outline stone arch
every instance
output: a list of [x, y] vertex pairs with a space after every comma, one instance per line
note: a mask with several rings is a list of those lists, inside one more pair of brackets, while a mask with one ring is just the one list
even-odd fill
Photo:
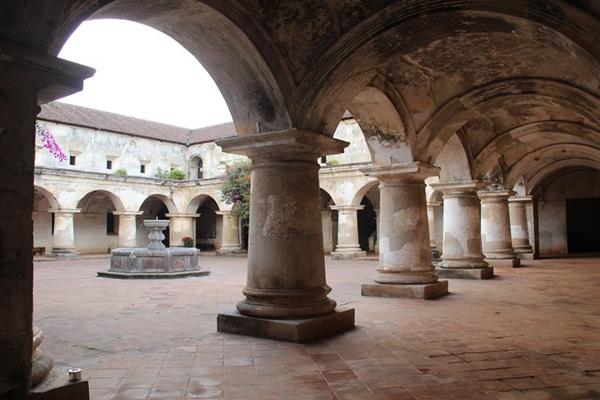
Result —
[[554, 102], [565, 108], [572, 110], [587, 120], [600, 125], [600, 117], [597, 112], [600, 103], [600, 99], [583, 89], [563, 82], [549, 79], [517, 78], [499, 81], [477, 88], [450, 100], [440, 108], [434, 114], [419, 131], [417, 135], [417, 159], [424, 161], [435, 159], [449, 138], [468, 121], [477, 116], [484, 114], [486, 109], [491, 109], [497, 104], [510, 99], [527, 98], [536, 103], [543, 104]]
[[142, 209], [143, 207], [149, 199], [154, 198], [155, 198], [161, 201], [164, 205], [168, 211], [168, 212], [173, 214], [177, 214], [177, 208], [175, 204], [170, 198], [165, 195], [161, 194], [150, 194], [144, 199], [138, 208], [138, 211], [143, 211]]
[[327, 190], [321, 187], [320, 189], [321, 199], [321, 205], [322, 209], [325, 209], [324, 206], [335, 205], [336, 205], [336, 203], [333, 197]]
[[95, 196], [99, 195], [107, 197], [112, 203], [116, 211], [125, 211], [125, 208], [121, 200], [118, 196], [111, 192], [106, 190], [92, 190], [80, 198], [77, 203], [77, 208], [82, 208], [86, 203], [88, 201]]
[[193, 154], [188, 160], [188, 175], [187, 175], [190, 180], [200, 180], [204, 178], [204, 161], [201, 155], [197, 154]]
[[43, 187], [38, 185], [34, 185], [34, 191], [35, 191], [43, 195], [48, 202], [50, 206], [51, 209], [60, 209], [60, 205], [58, 201], [54, 195], [47, 189]]
[[[344, 99], [350, 99], [387, 66], [396, 54], [406, 54], [426, 48], [449, 31], [467, 30], [474, 35], [481, 35], [511, 32], [510, 25], [522, 27], [527, 39], [536, 40], [532, 32], [541, 31], [548, 36], [547, 41], [563, 49], [568, 48], [578, 53], [576, 58], [597, 71], [600, 54], [596, 44], [600, 38], [600, 31], [593, 16], [585, 14], [564, 2], [542, 2], [525, 4], [520, 0], [511, 0], [500, 2], [462, 1], [458, 3], [447, 0], [438, 2], [400, 2], [384, 7], [352, 28], [332, 46], [322, 53], [315, 65], [303, 79], [300, 92], [304, 94], [299, 106], [303, 125], [316, 127], [327, 133], [334, 122], [326, 116], [342, 115]], [[480, 19], [477, 23], [460, 24], [460, 28], [449, 26], [461, 18]], [[427, 66], [418, 65], [430, 78], [435, 72]]]
[[[366, 86], [354, 97], [349, 105], [348, 109], [360, 127], [365, 137], [373, 162], [379, 165], [407, 162], [413, 161], [413, 149], [415, 141], [415, 133], [414, 124], [401, 96], [394, 91], [393, 87], [385, 82], [383, 77], [373, 84], [379, 86]], [[393, 93], [393, 98], [385, 93]]]
[[200, 206], [206, 201], [210, 199], [217, 205], [217, 210], [223, 209], [223, 205], [212, 196], [208, 194], [199, 194], [193, 198], [185, 209], [187, 213], [191, 214], [195, 213]]
[[528, 171], [538, 171], [554, 162], [574, 158], [578, 158], [592, 160], [600, 160], [600, 147], [595, 147], [578, 144], [553, 144], [539, 149], [524, 156], [512, 165], [506, 176], [505, 183], [507, 187], [512, 187], [522, 175], [527, 181]]
[[546, 178], [548, 176], [559, 172], [569, 168], [584, 168], [600, 170], [600, 160], [596, 160], [579, 158], [569, 158], [571, 159], [561, 160], [547, 165], [533, 173], [526, 182], [527, 186], [526, 190], [528, 194], [532, 194], [537, 188]]
[[474, 176], [480, 176], [491, 170], [498, 158], [516, 148], [521, 147], [525, 144], [532, 142], [536, 145], [543, 145], [539, 141], [546, 138], [547, 135], [552, 135], [551, 140], [565, 143], [600, 144], [600, 131], [596, 128], [572, 121], [538, 121], [525, 124], [506, 131], [498, 135], [481, 150], [474, 161]]
[[362, 200], [370, 190], [374, 188], [379, 186], [379, 181], [375, 180], [365, 184], [361, 187], [359, 189], [355, 194], [353, 197], [351, 204], [352, 206], [356, 206], [360, 205]]
[[[264, 31], [242, 7], [228, 2], [183, 0], [175, 3], [153, 0], [109, 0], [100, 2], [89, 0], [68, 11], [48, 46], [50, 54], [57, 54], [73, 31], [86, 19], [111, 18], [130, 20], [152, 27], [170, 36], [196, 57], [209, 73], [220, 90], [228, 106], [239, 134], [281, 130], [291, 127], [290, 118], [282, 92], [290, 93], [292, 82], [288, 71], [279, 54]], [[256, 44], [262, 45], [260, 51]]]

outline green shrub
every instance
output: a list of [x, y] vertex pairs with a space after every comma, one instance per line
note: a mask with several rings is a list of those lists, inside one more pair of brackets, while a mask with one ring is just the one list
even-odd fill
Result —
[[124, 177], [128, 175], [128, 173], [127, 169], [123, 168], [119, 168], [115, 170], [114, 174], [117, 176], [119, 176]]
[[154, 176], [157, 178], [164, 179], [168, 179], [169, 177], [169, 171], [161, 169], [160, 167], [157, 167]]
[[326, 163], [326, 165], [331, 166], [336, 166], [340, 165], [339, 161], [334, 159], [332, 160], [328, 160]]
[[170, 170], [168, 174], [168, 179], [177, 180], [184, 180], [186, 177], [186, 173], [182, 170], [178, 168], [177, 168]]

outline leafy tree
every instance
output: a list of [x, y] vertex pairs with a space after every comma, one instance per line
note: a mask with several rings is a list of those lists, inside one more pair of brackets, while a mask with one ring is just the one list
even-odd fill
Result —
[[224, 184], [221, 190], [221, 199], [227, 203], [235, 205], [237, 213], [238, 212], [243, 226], [247, 228], [249, 221], [250, 199], [251, 165], [249, 161], [245, 161], [235, 163], [228, 167], [227, 170]]
[[115, 170], [114, 174], [118, 176], [124, 177], [128, 175], [128, 173], [127, 169], [123, 168], [117, 168], [119, 169]]

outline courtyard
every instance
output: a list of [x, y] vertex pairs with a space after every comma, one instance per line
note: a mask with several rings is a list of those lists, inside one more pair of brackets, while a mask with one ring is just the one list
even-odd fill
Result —
[[243, 297], [241, 291], [246, 279], [246, 258], [202, 256], [199, 264], [212, 272], [206, 277], [175, 280], [115, 280], [95, 277], [97, 271], [107, 269], [109, 261], [106, 257], [34, 263], [34, 322], [47, 334], [41, 348], [58, 362], [56, 370], [78, 365], [84, 369], [84, 378], [89, 380], [91, 399], [347, 399], [540, 399], [600, 399], [600, 297], [596, 294], [600, 283], [599, 259], [590, 258], [525, 261], [526, 268], [495, 267], [498, 277], [492, 280], [450, 280], [450, 295], [435, 301], [360, 297], [360, 284], [372, 282], [376, 265], [375, 260], [326, 261], [327, 280], [338, 306], [356, 309], [356, 328], [347, 333], [304, 345], [216, 333], [216, 313], [232, 310]]

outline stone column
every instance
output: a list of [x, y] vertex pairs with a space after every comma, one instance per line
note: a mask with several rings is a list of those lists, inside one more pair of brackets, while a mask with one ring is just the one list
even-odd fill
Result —
[[241, 249], [240, 236], [240, 225], [239, 214], [234, 211], [217, 211], [216, 214], [222, 216], [222, 236], [221, 247], [216, 252], [220, 255], [225, 255], [242, 254], [245, 252]]
[[480, 213], [480, 202], [476, 192], [483, 186], [479, 181], [463, 181], [463, 182], [430, 184], [435, 189], [440, 190], [443, 194], [444, 213], [443, 218], [443, 248], [442, 261], [437, 272], [442, 277], [462, 279], [489, 279], [493, 277], [493, 270], [484, 260], [482, 249]]
[[169, 239], [170, 247], [183, 247], [183, 237], [189, 237], [193, 239], [195, 244], [196, 240], [195, 227], [196, 218], [200, 216], [200, 214], [192, 213], [186, 213], [176, 214], [170, 213], [164, 215], [170, 220], [169, 231]]
[[375, 254], [379, 255], [379, 250], [380, 230], [380, 208], [375, 208], [374, 210], [376, 217], [376, 239], [374, 249]]
[[362, 256], [366, 256], [366, 251], [362, 251], [359, 244], [358, 228], [357, 211], [364, 209], [363, 205], [354, 206], [348, 205], [344, 205], [340, 206], [330, 206], [331, 210], [338, 210], [338, 241], [335, 251], [331, 255], [333, 259], [348, 259]]
[[430, 241], [430, 245], [432, 257], [433, 261], [440, 261], [440, 251], [438, 250], [438, 246], [435, 233], [436, 233], [436, 218], [437, 208], [441, 206], [441, 203], [437, 202], [427, 202], [427, 212], [428, 222]]
[[511, 266], [516, 267], [521, 266], [512, 247], [512, 243], [509, 214], [508, 199], [515, 192], [508, 190], [492, 190], [490, 191], [480, 191], [478, 194], [481, 201], [481, 219], [482, 247], [485, 257], [489, 260], [509, 260]]
[[424, 179], [438, 174], [439, 169], [428, 164], [416, 162], [407, 164], [398, 164], [387, 166], [375, 166], [362, 170], [366, 175], [377, 178], [380, 182], [380, 198], [381, 222], [379, 244], [379, 263], [374, 284], [362, 284], [362, 296], [403, 297], [435, 299], [448, 293], [448, 281], [439, 281], [432, 263], [427, 218], [427, 210]]
[[331, 253], [333, 250], [332, 214], [331, 210], [322, 210], [321, 213], [322, 224], [323, 234], [323, 244], [325, 253]]
[[[0, 213], [0, 289], [0, 357], [2, 364], [0, 371], [0, 392], [14, 399], [28, 399], [31, 384], [33, 337], [32, 315], [33, 311], [33, 257], [32, 212], [34, 192], [33, 186], [35, 149], [34, 144], [36, 115], [40, 110], [38, 105], [80, 91], [83, 85], [82, 80], [94, 74], [91, 69], [19, 46], [14, 42], [0, 40], [0, 147], [3, 151], [0, 178], [2, 185], [0, 192], [0, 203], [6, 212]], [[68, 388], [60, 394], [74, 400], [82, 397], [72, 396]]]
[[533, 258], [533, 250], [530, 242], [527, 215], [527, 203], [531, 202], [531, 196], [520, 196], [509, 198], [509, 210], [511, 230], [512, 243], [515, 253], [524, 258]]
[[137, 221], [136, 217], [144, 213], [141, 211], [124, 211], [120, 212], [116, 211], [112, 213], [118, 217], [118, 246], [121, 248], [132, 248], [137, 247]]
[[348, 143], [316, 133], [299, 129], [291, 129], [284, 131], [249, 134], [217, 141], [224, 151], [248, 156], [252, 161], [251, 195], [247, 282], [243, 292], [246, 298], [237, 304], [238, 313], [219, 314], [217, 324], [219, 331], [301, 342], [311, 340], [350, 328], [354, 325], [354, 310], [335, 311], [336, 302], [326, 297], [331, 289], [326, 285], [320, 208], [321, 199], [320, 195], [317, 158], [321, 155], [341, 153]]
[[79, 255], [75, 248], [74, 239], [74, 214], [80, 213], [81, 209], [52, 209], [48, 210], [54, 214], [54, 227], [52, 252], [55, 256], [68, 258], [73, 257], [78, 257]]

